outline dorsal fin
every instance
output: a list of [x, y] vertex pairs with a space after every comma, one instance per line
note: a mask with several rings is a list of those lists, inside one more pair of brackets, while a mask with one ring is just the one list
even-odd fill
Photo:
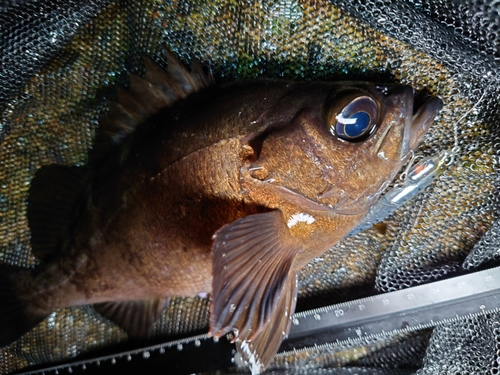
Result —
[[140, 124], [163, 108], [170, 106], [177, 101], [185, 98], [192, 93], [208, 86], [214, 81], [211, 73], [205, 73], [199, 62], [193, 59], [193, 67], [191, 73], [172, 52], [165, 48], [168, 66], [167, 70], [165, 70], [148, 58], [144, 58], [146, 73], [144, 79], [129, 72], [130, 84], [130, 89], [118, 88], [118, 100], [109, 104], [110, 109], [108, 114], [102, 119], [95, 142], [91, 162], [98, 161], [107, 156], [126, 136], [134, 131]]

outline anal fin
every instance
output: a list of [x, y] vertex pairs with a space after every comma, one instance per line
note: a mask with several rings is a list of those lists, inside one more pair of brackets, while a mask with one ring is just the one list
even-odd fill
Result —
[[252, 375], [259, 374], [267, 368], [277, 352], [283, 339], [287, 336], [291, 323], [291, 317], [295, 309], [297, 297], [297, 277], [295, 271], [291, 270], [289, 274], [284, 288], [277, 305], [273, 316], [271, 320], [257, 336], [250, 341], [243, 337], [238, 338], [236, 345], [239, 353], [243, 359], [248, 365], [251, 371]]
[[105, 317], [109, 319], [125, 330], [130, 337], [137, 338], [146, 338], [149, 334], [151, 328], [155, 321], [159, 319], [161, 314], [168, 305], [169, 298], [162, 299], [160, 298], [145, 299], [147, 300], [135, 301], [105, 302], [94, 305], [95, 310]]

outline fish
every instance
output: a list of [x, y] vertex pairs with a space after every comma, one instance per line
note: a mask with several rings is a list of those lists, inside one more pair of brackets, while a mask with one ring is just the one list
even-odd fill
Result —
[[297, 275], [300, 269], [348, 235], [362, 220], [419, 145], [444, 103], [435, 96], [416, 107], [413, 88], [407, 85], [355, 81], [307, 82], [267, 79], [216, 84], [212, 75], [196, 60], [190, 71], [173, 52], [166, 50], [167, 69], [145, 57], [146, 76], [129, 75], [130, 88], [118, 88], [118, 99], [109, 104], [109, 114], [101, 122], [86, 167], [47, 165], [37, 171], [31, 183], [27, 210], [33, 254], [41, 261], [33, 270], [9, 265], [0, 265], [0, 347], [14, 342], [60, 308], [92, 304], [97, 312], [122, 327], [132, 339], [146, 337], [172, 297], [210, 294], [209, 334], [217, 338], [231, 331], [234, 343], [254, 374], [266, 369], [289, 330], [297, 298]]

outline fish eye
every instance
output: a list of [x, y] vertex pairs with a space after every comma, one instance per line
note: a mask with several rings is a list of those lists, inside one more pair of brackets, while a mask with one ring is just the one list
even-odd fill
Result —
[[378, 106], [374, 99], [368, 96], [360, 96], [348, 103], [335, 117], [333, 123], [330, 127], [330, 132], [335, 136], [343, 140], [351, 142], [359, 142], [364, 140], [374, 133], [378, 124], [379, 111]]

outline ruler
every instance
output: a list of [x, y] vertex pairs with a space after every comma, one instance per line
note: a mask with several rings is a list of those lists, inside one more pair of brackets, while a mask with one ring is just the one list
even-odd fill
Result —
[[[412, 332], [438, 326], [459, 320], [493, 312], [500, 312], [500, 267], [486, 270], [401, 290], [294, 314], [291, 329], [287, 339], [282, 344], [279, 355], [285, 355], [312, 347], [353, 344], [369, 339], [383, 338], [396, 334]], [[234, 346], [224, 337], [219, 340], [203, 335], [141, 348], [134, 350], [22, 372], [18, 374], [74, 374], [78, 373], [97, 374], [117, 374], [126, 371], [146, 371], [150, 374], [164, 373], [188, 374], [225, 368], [242, 364]]]

